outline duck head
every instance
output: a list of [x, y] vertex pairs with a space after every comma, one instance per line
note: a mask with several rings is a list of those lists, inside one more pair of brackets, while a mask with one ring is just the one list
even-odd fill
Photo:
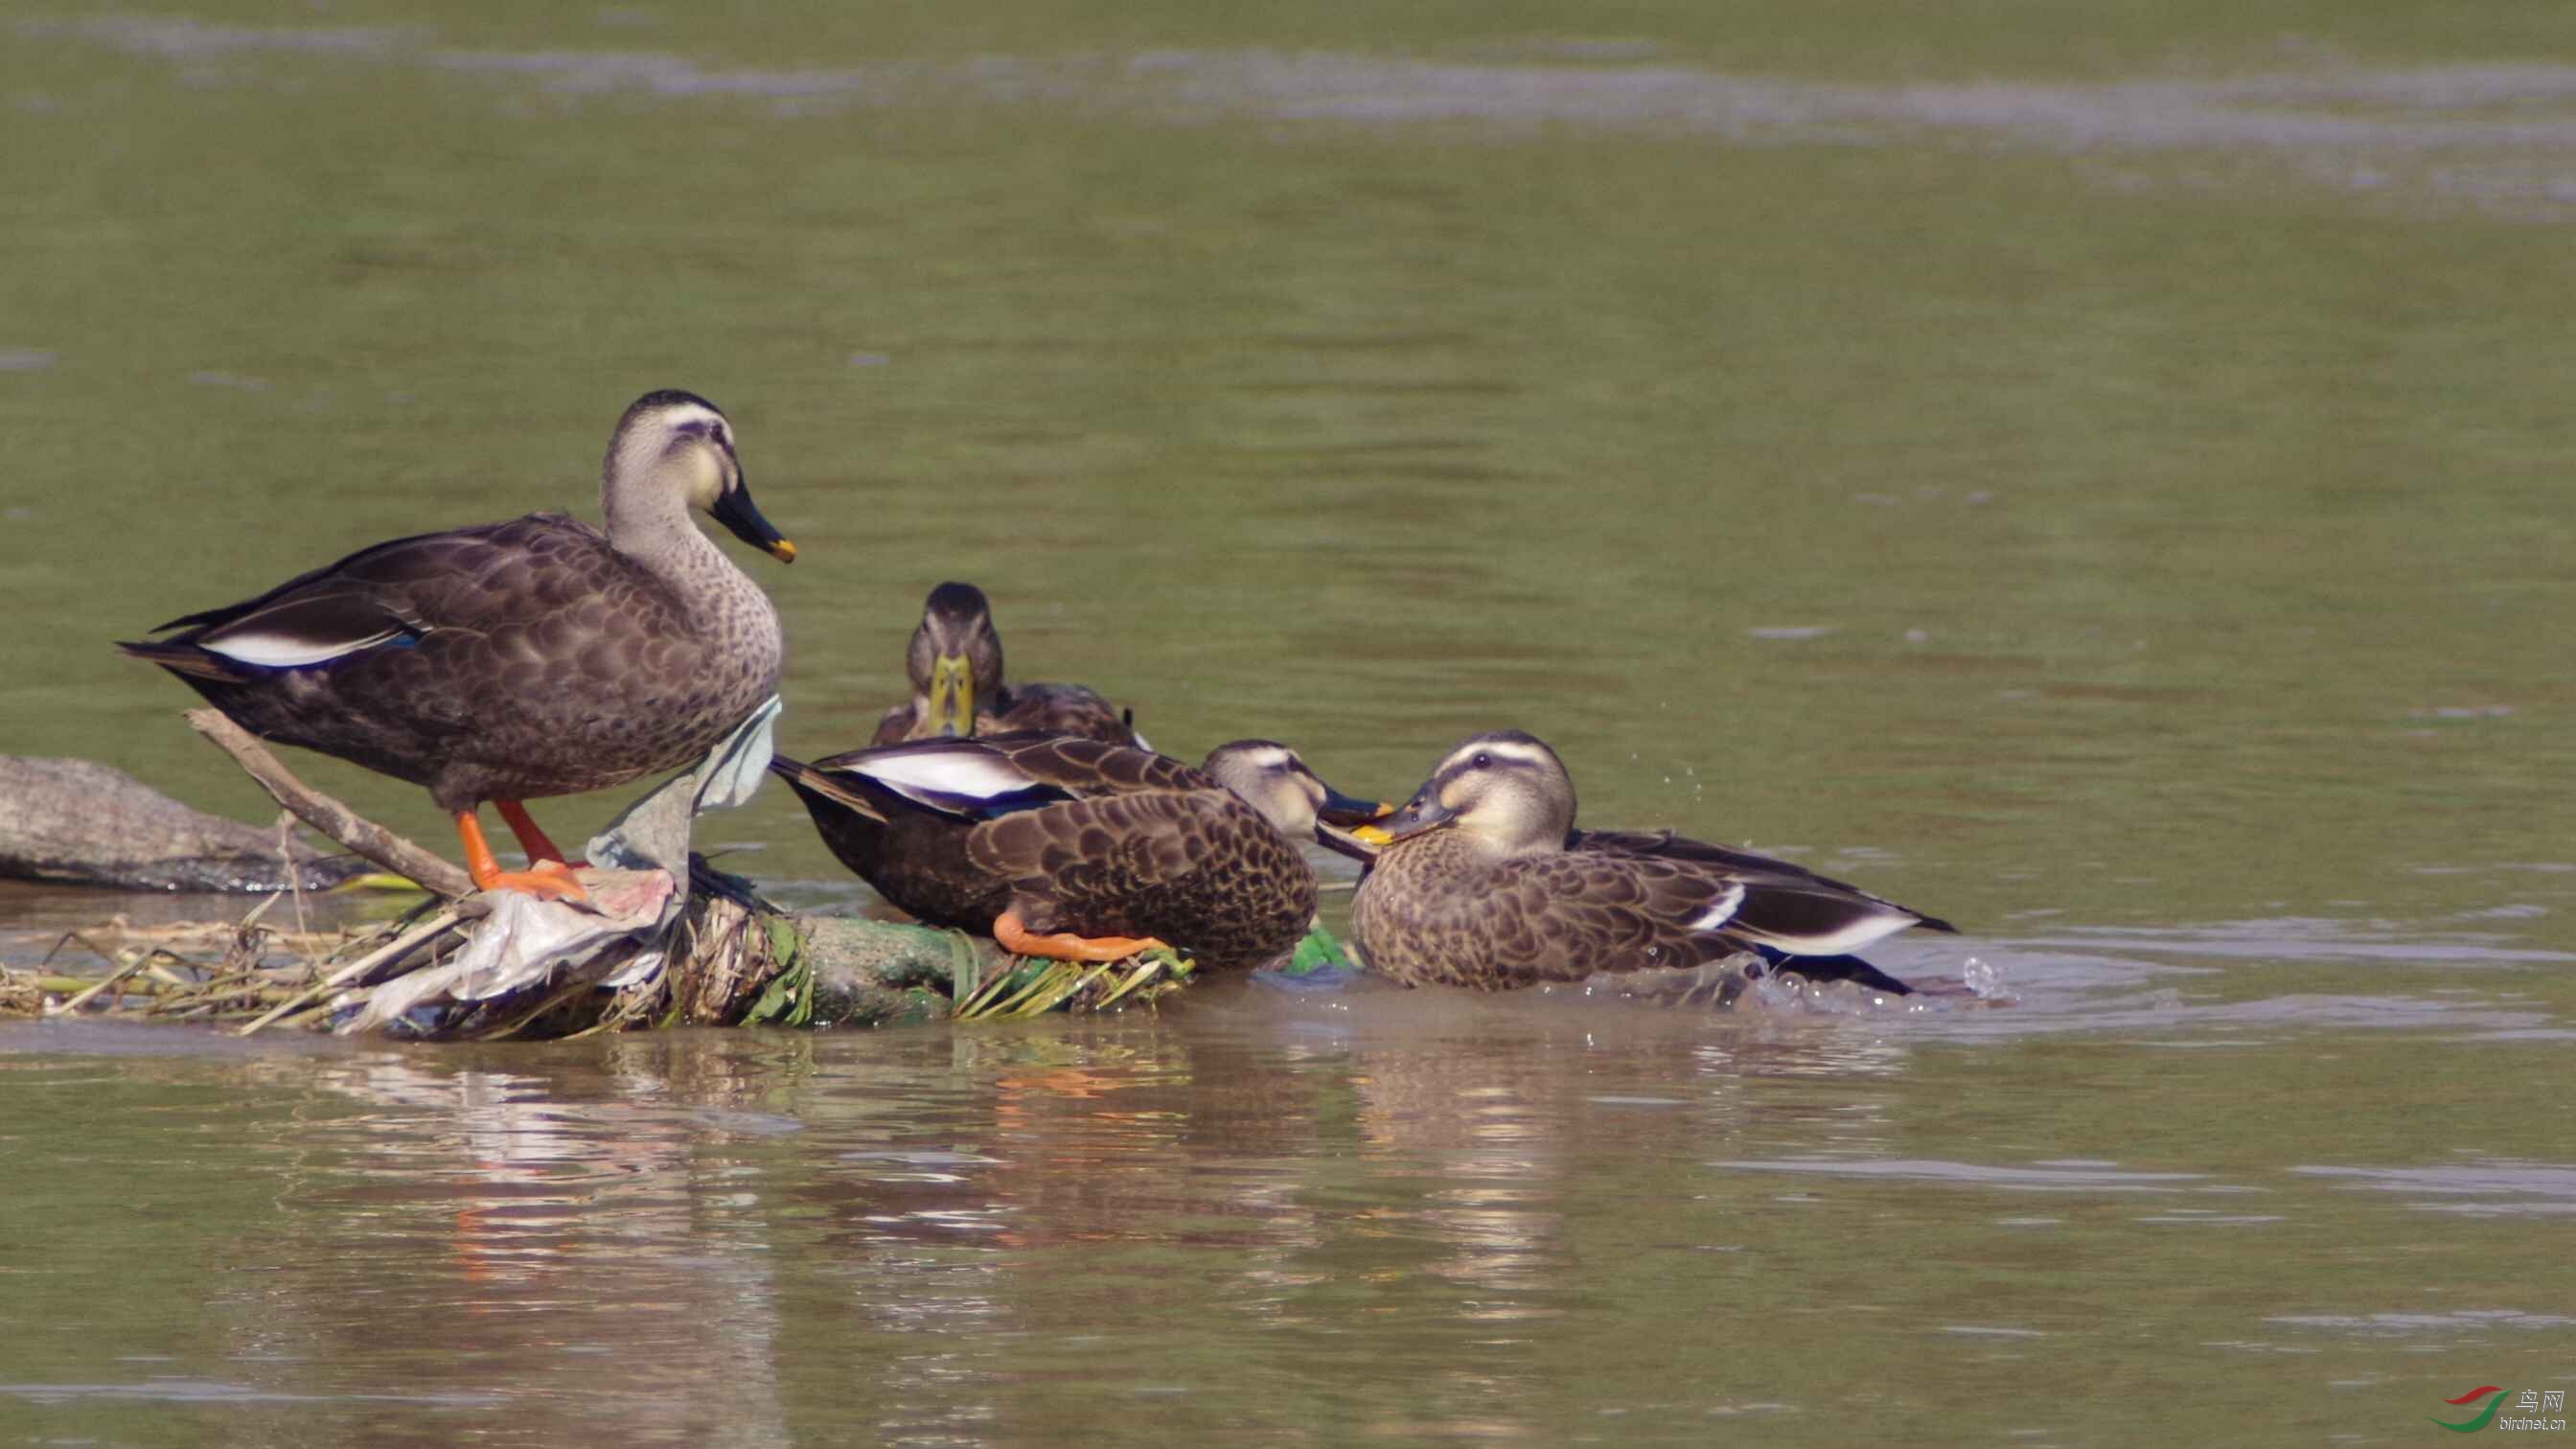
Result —
[[741, 540], [792, 564], [798, 550], [756, 509], [745, 482], [730, 422], [714, 404], [694, 394], [674, 389], [647, 393], [628, 407], [610, 441], [603, 477], [603, 503], [613, 537], [618, 533], [620, 516], [652, 509], [655, 503], [672, 496], [714, 518]]
[[974, 585], [948, 581], [937, 586], [927, 598], [921, 622], [911, 638], [907, 652], [907, 672], [914, 691], [915, 737], [972, 737], [978, 704], [997, 704], [1002, 685], [1003, 651], [984, 593]]
[[1470, 839], [1482, 854], [1500, 859], [1560, 851], [1575, 818], [1576, 800], [1571, 778], [1553, 749], [1535, 737], [1519, 731], [1496, 731], [1473, 736], [1452, 750], [1410, 800], [1385, 819], [1350, 833], [1371, 845], [1386, 846], [1437, 830], [1453, 830]]
[[1293, 749], [1273, 741], [1252, 739], [1223, 744], [1210, 753], [1201, 768], [1258, 812], [1291, 841], [1330, 837], [1318, 829], [1319, 821], [1336, 826], [1349, 826], [1380, 818], [1393, 808], [1385, 803], [1340, 793], [1321, 780]]

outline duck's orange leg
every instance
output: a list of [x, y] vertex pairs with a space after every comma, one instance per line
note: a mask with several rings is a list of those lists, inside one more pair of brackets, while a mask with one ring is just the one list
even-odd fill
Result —
[[540, 828], [521, 802], [513, 800], [495, 800], [494, 804], [497, 811], [512, 831], [532, 863], [549, 863], [559, 866], [568, 866], [567, 858]]
[[994, 923], [993, 934], [998, 944], [1015, 954], [1050, 959], [1105, 962], [1122, 960], [1151, 949], [1172, 949], [1156, 938], [1101, 937], [1093, 938], [1066, 933], [1040, 935], [1029, 932], [1013, 911], [1005, 911]]
[[522, 873], [501, 870], [481, 829], [477, 812], [470, 809], [456, 812], [455, 819], [469, 875], [478, 890], [510, 889], [544, 897], [588, 901], [588, 893], [559, 858]]

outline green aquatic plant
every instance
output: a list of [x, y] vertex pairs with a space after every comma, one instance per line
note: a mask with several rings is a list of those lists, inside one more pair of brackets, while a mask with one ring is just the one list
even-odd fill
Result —
[[1179, 987], [1194, 972], [1194, 962], [1167, 948], [1155, 948], [1115, 962], [1100, 963], [1012, 957], [1007, 968], [980, 980], [962, 976], [951, 1017], [962, 1022], [1030, 1018], [1060, 1008], [1081, 1012], [1102, 1012], [1123, 1001], [1151, 1002]]
[[762, 923], [774, 958], [780, 966], [742, 1017], [742, 1024], [802, 1027], [812, 1022], [814, 1006], [814, 975], [810, 958], [801, 949], [801, 939], [782, 918], [772, 918]]
[[1288, 963], [1276, 969], [1282, 977], [1302, 978], [1337, 972], [1346, 973], [1356, 972], [1359, 967], [1347, 950], [1330, 932], [1318, 922], [1298, 943]]

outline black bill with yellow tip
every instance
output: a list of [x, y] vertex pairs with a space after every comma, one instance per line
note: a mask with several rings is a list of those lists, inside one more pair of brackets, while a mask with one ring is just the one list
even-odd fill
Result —
[[1371, 826], [1364, 825], [1346, 829], [1334, 825], [1319, 815], [1314, 826], [1314, 836], [1317, 842], [1330, 850], [1366, 865], [1373, 864], [1381, 847], [1385, 844], [1384, 833]]
[[1318, 818], [1338, 826], [1356, 826], [1379, 820], [1393, 813], [1398, 807], [1388, 803], [1344, 794], [1327, 785], [1324, 799], [1318, 809]]
[[737, 479], [735, 485], [721, 494], [708, 512], [742, 541], [769, 553], [782, 562], [792, 563], [796, 556], [796, 547], [765, 519], [753, 503], [746, 484]]

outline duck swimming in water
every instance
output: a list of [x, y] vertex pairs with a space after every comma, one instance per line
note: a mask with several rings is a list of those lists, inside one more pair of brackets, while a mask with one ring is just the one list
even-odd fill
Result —
[[876, 746], [921, 739], [1012, 733], [1039, 733], [1075, 736], [1149, 749], [1132, 728], [1129, 717], [1087, 686], [1052, 683], [1006, 684], [1003, 678], [1003, 651], [986, 595], [972, 583], [949, 582], [938, 585], [926, 599], [923, 616], [907, 648], [906, 666], [913, 693], [911, 702], [888, 709], [871, 741]]
[[1370, 968], [1404, 983], [1505, 989], [1639, 969], [1696, 967], [1751, 950], [1771, 963], [1821, 979], [1848, 979], [1892, 995], [1913, 989], [1849, 954], [1910, 926], [1952, 932], [1951, 925], [1781, 860], [1663, 833], [1576, 830], [1571, 777], [1552, 748], [1524, 732], [1502, 731], [1472, 736], [1449, 753], [1408, 803], [1381, 822], [1350, 833], [1376, 852], [1353, 904], [1353, 933]]
[[[752, 505], [727, 417], [706, 399], [677, 390], [648, 393], [626, 409], [609, 442], [600, 486], [605, 532], [559, 512], [382, 542], [239, 603], [184, 616], [153, 630], [171, 637], [119, 647], [170, 671], [254, 735], [328, 754], [425, 787], [454, 820], [474, 886], [574, 898], [587, 894], [520, 802], [614, 786], [694, 762], [778, 689], [784, 650], [779, 618], [767, 595], [689, 520], [690, 509], [704, 510], [744, 541], [790, 563], [797, 551]], [[490, 800], [530, 856], [531, 870], [501, 871], [482, 832], [477, 811]]]

